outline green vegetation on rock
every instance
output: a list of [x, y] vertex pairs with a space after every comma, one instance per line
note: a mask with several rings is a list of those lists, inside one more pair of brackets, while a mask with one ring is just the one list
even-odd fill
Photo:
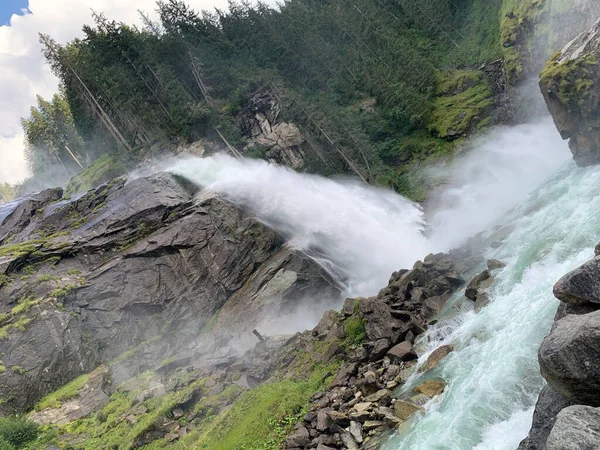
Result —
[[114, 156], [108, 154], [104, 154], [77, 175], [71, 178], [65, 190], [65, 195], [69, 196], [78, 193], [84, 192], [103, 183], [125, 174], [127, 170], [126, 166]]
[[366, 337], [366, 333], [365, 328], [366, 322], [358, 316], [352, 316], [345, 320], [344, 329], [346, 337], [346, 342], [352, 345], [359, 345], [363, 342]]
[[84, 374], [64, 386], [56, 391], [50, 394], [37, 403], [34, 409], [38, 411], [49, 408], [56, 408], [60, 407], [62, 403], [76, 396], [80, 390], [84, 387], [88, 380], [88, 374]]
[[36, 439], [38, 435], [38, 426], [35, 424], [23, 418], [8, 417], [0, 418], [0, 449], [7, 450], [11, 448], [20, 449], [26, 444]]
[[542, 86], [546, 89], [551, 90], [560, 100], [562, 104], [568, 108], [572, 108], [579, 103], [587, 102], [589, 99], [589, 93], [596, 82], [596, 75], [598, 72], [598, 61], [593, 55], [589, 55], [583, 58], [571, 59], [561, 63], [559, 61], [561, 54], [559, 51], [550, 59], [542, 71], [540, 77]]
[[437, 95], [434, 101], [434, 109], [432, 115], [432, 121], [428, 129], [440, 138], [453, 139], [465, 135], [478, 125], [481, 125], [486, 118], [486, 112], [490, 113], [490, 108], [493, 104], [493, 98], [492, 91], [483, 73], [479, 71], [454, 71], [447, 74], [440, 74]]

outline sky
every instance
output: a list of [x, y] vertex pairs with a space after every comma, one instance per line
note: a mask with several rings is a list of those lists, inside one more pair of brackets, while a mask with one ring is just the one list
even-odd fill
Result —
[[[29, 116], [30, 107], [35, 104], [36, 93], [48, 99], [57, 91], [58, 82], [44, 62], [38, 41], [38, 32], [49, 34], [60, 43], [64, 43], [82, 35], [81, 30], [83, 24], [91, 22], [91, 9], [104, 13], [108, 18], [129, 23], [139, 23], [138, 10], [143, 10], [155, 17], [155, 0], [0, 0], [0, 28], [0, 182], [17, 183], [29, 176], [23, 154], [24, 138], [19, 119]], [[187, 4], [198, 10], [211, 9], [215, 7], [226, 10], [227, 0], [187, 0]], [[25, 15], [22, 9], [27, 9]]]

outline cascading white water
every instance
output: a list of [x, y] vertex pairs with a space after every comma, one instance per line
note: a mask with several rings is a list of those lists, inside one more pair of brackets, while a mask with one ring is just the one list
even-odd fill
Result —
[[439, 377], [449, 383], [445, 393], [427, 406], [428, 412], [415, 422], [408, 432], [392, 439], [384, 448], [388, 450], [456, 449], [501, 450], [514, 450], [526, 435], [530, 426], [533, 407], [543, 383], [537, 363], [537, 350], [543, 336], [548, 332], [558, 303], [552, 296], [552, 285], [563, 275], [593, 256], [593, 247], [600, 238], [600, 196], [596, 187], [600, 181], [600, 169], [578, 169], [571, 163], [558, 173], [507, 216], [507, 222], [516, 226], [515, 230], [497, 250], [490, 251], [488, 256], [509, 263], [497, 276], [492, 292], [492, 302], [478, 314], [470, 312], [437, 324], [428, 331], [426, 351], [421, 358], [426, 358], [429, 352], [440, 345], [452, 343], [457, 347], [429, 377]]
[[392, 272], [402, 267], [412, 266], [413, 262], [431, 251], [431, 245], [422, 234], [425, 224], [422, 211], [419, 206], [388, 190], [370, 187], [351, 180], [336, 181], [321, 177], [302, 174], [258, 160], [237, 160], [225, 155], [218, 155], [208, 158], [192, 158], [179, 161], [167, 170], [183, 176], [210, 190], [216, 191], [224, 195], [231, 201], [241, 204], [250, 210], [259, 220], [282, 233], [293, 247], [318, 255], [348, 280], [350, 295], [372, 295], [385, 286]]
[[458, 347], [433, 374], [449, 382], [445, 393], [429, 405], [427, 414], [415, 421], [407, 434], [394, 437], [387, 444], [386, 450], [407, 449], [421, 450], [448, 449], [514, 449], [527, 432], [536, 397], [542, 385], [536, 358], [537, 347], [550, 325], [557, 304], [551, 293], [552, 285], [559, 277], [591, 256], [591, 248], [599, 238], [595, 232], [600, 224], [600, 198], [593, 187], [600, 182], [600, 170], [574, 168], [567, 148], [549, 119], [535, 124], [506, 129], [485, 137], [480, 146], [447, 169], [451, 183], [428, 214], [431, 227], [425, 239], [423, 213], [418, 206], [387, 190], [373, 188], [347, 180], [338, 181], [298, 173], [260, 161], [238, 160], [224, 156], [185, 159], [173, 163], [168, 169], [245, 206], [260, 220], [282, 233], [296, 247], [316, 254], [348, 278], [350, 294], [371, 295], [386, 284], [391, 271], [409, 267], [430, 252], [443, 251], [502, 221], [509, 221], [516, 229], [501, 246], [487, 255], [509, 263], [496, 279], [491, 304], [478, 314], [468, 310], [431, 328], [427, 335], [430, 340], [422, 358], [440, 344], [452, 342]]

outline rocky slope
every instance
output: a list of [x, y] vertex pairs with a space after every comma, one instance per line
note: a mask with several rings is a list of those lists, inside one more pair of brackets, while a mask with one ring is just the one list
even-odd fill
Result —
[[326, 302], [339, 295], [339, 287], [326, 271], [306, 256], [286, 247], [284, 239], [226, 201], [213, 196], [196, 196], [198, 188], [171, 175], [159, 174], [150, 177], [131, 180], [118, 179], [72, 199], [63, 199], [61, 189], [48, 190], [0, 208], [0, 297], [1, 301], [0, 350], [2, 357], [0, 384], [1, 410], [5, 413], [22, 412], [32, 407], [42, 396], [103, 363], [112, 363], [112, 382], [117, 383], [158, 365], [185, 347], [188, 358], [199, 358], [216, 346], [226, 353], [230, 350], [221, 336], [198, 339], [205, 324], [242, 289], [245, 299], [243, 319], [230, 318], [236, 329], [227, 330], [226, 340], [249, 335], [261, 317], [293, 310], [302, 298]]
[[569, 144], [575, 160], [580, 167], [600, 163], [600, 97], [599, 92], [600, 68], [600, 19], [590, 30], [582, 34], [572, 41], [560, 52], [555, 55], [548, 63], [542, 72], [540, 82], [542, 93], [559, 131], [564, 139], [570, 139]]
[[[48, 190], [0, 207], [0, 292], [1, 306], [0, 351], [3, 355], [0, 382], [1, 414], [25, 413], [44, 427], [38, 440], [29, 445], [29, 449], [66, 448], [200, 448], [215, 450], [236, 448], [287, 449], [376, 448], [383, 437], [422, 412], [422, 404], [444, 391], [445, 381], [426, 375], [454, 348], [445, 345], [418, 365], [419, 338], [455, 293], [465, 288], [465, 301], [477, 310], [485, 305], [493, 271], [503, 266], [492, 260], [488, 269], [466, 284], [480, 257], [468, 248], [448, 254], [429, 255], [409, 270], [398, 270], [376, 297], [345, 300], [341, 311], [327, 311], [315, 329], [289, 336], [264, 336], [254, 330], [258, 323], [292, 313], [300, 304], [322, 309], [340, 299], [341, 286], [326, 270], [305, 255], [286, 247], [284, 238], [253, 219], [242, 209], [174, 175], [162, 173], [143, 178], [119, 178], [73, 198], [64, 198], [61, 189]], [[425, 376], [409, 395], [398, 396], [398, 390], [416, 370]]]
[[[290, 449], [377, 448], [383, 438], [423, 410], [421, 405], [443, 392], [445, 383], [426, 374], [454, 349], [450, 346], [439, 347], [421, 366], [417, 364], [418, 351], [414, 344], [456, 291], [466, 284], [460, 273], [470, 268], [465, 262], [470, 254], [464, 253], [430, 255], [412, 269], [397, 271], [377, 297], [346, 300], [340, 312], [328, 311], [313, 330], [286, 337], [258, 336], [257, 345], [242, 356], [221, 345], [209, 355], [191, 354], [186, 348], [139, 375], [126, 379], [120, 371], [120, 358], [73, 381], [39, 402], [29, 418], [48, 426], [35, 448], [44, 448], [50, 444], [88, 449], [103, 448], [185, 448], [218, 449], [245, 448]], [[424, 379], [409, 397], [397, 397], [396, 392], [415, 371], [424, 372]], [[473, 298], [481, 296], [486, 288], [486, 277], [478, 275], [469, 286]], [[125, 355], [134, 359], [148, 356], [145, 352], [137, 356]], [[498, 267], [497, 262], [491, 262], [491, 270]]]

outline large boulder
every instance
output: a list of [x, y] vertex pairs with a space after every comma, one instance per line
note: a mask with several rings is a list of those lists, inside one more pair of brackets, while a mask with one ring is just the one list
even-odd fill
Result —
[[571, 405], [572, 403], [554, 390], [551, 386], [547, 385], [542, 389], [539, 395], [534, 414], [531, 428], [526, 445], [524, 445], [524, 450], [545, 450], [548, 436], [556, 421], [557, 415], [561, 410]]
[[597, 257], [562, 277], [555, 285], [553, 290], [556, 297], [563, 302], [571, 304], [580, 304], [589, 303], [600, 304], [600, 257]]
[[541, 74], [540, 85], [542, 93], [559, 132], [564, 139], [570, 139], [569, 144], [575, 160], [579, 166], [586, 166], [600, 163], [600, 20], [588, 31], [583, 33], [568, 44], [548, 62]]
[[546, 450], [597, 450], [600, 446], [600, 410], [592, 407], [580, 405], [566, 407], [558, 414], [556, 422], [548, 438], [546, 445]]
[[542, 375], [554, 389], [566, 398], [576, 403], [581, 403], [593, 406], [600, 406], [600, 310], [584, 315], [568, 315], [557, 322], [551, 332], [543, 341], [539, 350], [539, 360]]

